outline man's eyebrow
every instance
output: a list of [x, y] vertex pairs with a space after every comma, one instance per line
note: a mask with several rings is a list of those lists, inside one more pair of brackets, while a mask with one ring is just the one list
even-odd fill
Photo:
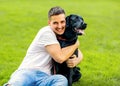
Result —
[[56, 22], [52, 22], [55, 24], [56, 23], [59, 23], [55, 21]]
[[60, 21], [63, 22], [65, 22], [65, 20]]

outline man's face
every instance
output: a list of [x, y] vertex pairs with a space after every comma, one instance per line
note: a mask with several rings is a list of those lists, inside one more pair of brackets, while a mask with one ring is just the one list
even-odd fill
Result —
[[54, 32], [56, 33], [54, 34], [61, 35], [64, 33], [65, 29], [66, 22], [65, 18], [65, 14], [61, 14], [52, 16], [51, 17], [49, 20], [49, 24]]

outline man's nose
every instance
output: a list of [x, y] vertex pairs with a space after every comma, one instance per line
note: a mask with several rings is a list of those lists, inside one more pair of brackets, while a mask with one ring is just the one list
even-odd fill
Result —
[[59, 23], [58, 26], [58, 28], [62, 28], [62, 24]]

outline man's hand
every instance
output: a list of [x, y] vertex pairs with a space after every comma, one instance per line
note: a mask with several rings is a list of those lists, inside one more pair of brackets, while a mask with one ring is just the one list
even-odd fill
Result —
[[74, 67], [78, 64], [78, 60], [75, 54], [71, 56], [66, 62], [66, 63], [69, 68], [73, 68]]

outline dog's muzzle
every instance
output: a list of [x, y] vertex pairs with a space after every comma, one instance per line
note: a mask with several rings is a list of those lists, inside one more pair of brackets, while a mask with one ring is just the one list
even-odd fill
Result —
[[84, 35], [84, 30], [78, 29], [76, 28], [74, 29], [78, 36], [79, 35]]

